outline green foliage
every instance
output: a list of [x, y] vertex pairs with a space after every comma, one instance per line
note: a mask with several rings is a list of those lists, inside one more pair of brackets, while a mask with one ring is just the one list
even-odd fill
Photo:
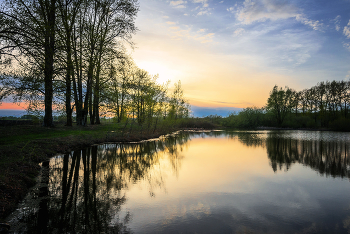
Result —
[[288, 114], [286, 118], [281, 127], [286, 128], [314, 128], [318, 125], [314, 122], [316, 121], [309, 116], [307, 115], [300, 115]]
[[169, 102], [169, 118], [174, 119], [182, 118], [186, 118], [190, 116], [189, 115], [190, 110], [189, 105], [185, 99], [184, 98], [183, 89], [182, 91], [181, 82], [179, 79], [178, 83], [175, 83], [173, 92], [171, 95]]
[[187, 128], [204, 129], [213, 129], [218, 128], [218, 125], [212, 122], [206, 118], [184, 118], [179, 120], [178, 121], [177, 126], [180, 128]]
[[342, 118], [334, 120], [330, 123], [330, 127], [332, 130], [339, 131], [343, 131], [350, 132], [350, 119]]
[[204, 121], [205, 120], [215, 125], [221, 125], [223, 124], [223, 120], [224, 118], [220, 116], [215, 114], [216, 115], [211, 115], [204, 117]]
[[295, 105], [294, 102], [295, 91], [294, 91], [287, 87], [285, 89], [279, 88], [279, 87], [275, 85], [270, 93], [270, 97], [268, 98], [267, 103], [266, 109], [272, 113], [277, 122], [278, 126], [281, 126], [284, 120], [288, 113], [290, 113], [293, 106]]
[[260, 126], [263, 126], [266, 121], [266, 117], [265, 112], [263, 108], [251, 107], [249, 107], [244, 109], [238, 114], [230, 114], [223, 122], [223, 126], [231, 128], [241, 128], [252, 129], [256, 128]]

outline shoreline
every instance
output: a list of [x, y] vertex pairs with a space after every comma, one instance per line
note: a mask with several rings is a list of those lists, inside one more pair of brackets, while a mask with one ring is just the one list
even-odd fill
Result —
[[293, 130], [310, 131], [334, 131], [334, 130], [327, 128], [290, 128], [274, 127], [267, 127], [261, 126], [263, 127], [257, 127], [256, 130]]

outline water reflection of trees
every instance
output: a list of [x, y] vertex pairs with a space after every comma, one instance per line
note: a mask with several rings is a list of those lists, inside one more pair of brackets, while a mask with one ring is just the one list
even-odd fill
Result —
[[265, 139], [263, 134], [256, 132], [245, 132], [241, 131], [243, 132], [228, 132], [226, 133], [228, 138], [232, 139], [234, 138], [238, 138], [239, 141], [245, 145], [251, 147], [259, 147], [264, 146], [265, 142]]
[[50, 162], [44, 162], [40, 188], [36, 192], [33, 198], [36, 202], [27, 205], [25, 214], [17, 219], [26, 224], [16, 232], [38, 233], [128, 233], [127, 224], [131, 217], [129, 213], [123, 217], [119, 217], [121, 207], [126, 201], [125, 191], [131, 185], [141, 180], [149, 181], [150, 194], [153, 195], [153, 187], [165, 187], [161, 171], [154, 169], [162, 160], [167, 160], [176, 175], [181, 166], [181, 151], [190, 138], [188, 134], [181, 135], [138, 144], [110, 144], [95, 146], [53, 158]]
[[317, 171], [321, 174], [330, 175], [334, 177], [346, 177], [350, 178], [350, 144], [346, 141], [330, 141], [314, 140], [294, 139], [277, 132], [272, 132], [267, 134], [260, 134], [252, 132], [227, 132], [228, 138], [233, 138], [237, 137], [240, 142], [250, 147], [266, 147], [271, 166], [274, 171], [281, 170], [289, 170], [292, 164], [299, 163], [308, 166]]
[[348, 142], [344, 141], [327, 141], [305, 140], [300, 140], [288, 138], [282, 138], [271, 136], [266, 139], [266, 145], [268, 156], [271, 162], [271, 165], [274, 171], [285, 169], [288, 170], [293, 163], [297, 162], [308, 166], [317, 171], [321, 174], [330, 175], [334, 177], [338, 176], [350, 178], [350, 162], [349, 155], [350, 151]]

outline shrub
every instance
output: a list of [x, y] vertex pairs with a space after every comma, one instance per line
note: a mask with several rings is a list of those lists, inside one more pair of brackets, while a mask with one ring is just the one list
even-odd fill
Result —
[[342, 118], [335, 120], [334, 121], [330, 123], [330, 127], [332, 130], [339, 131], [344, 131], [349, 132], [350, 130], [350, 119]]

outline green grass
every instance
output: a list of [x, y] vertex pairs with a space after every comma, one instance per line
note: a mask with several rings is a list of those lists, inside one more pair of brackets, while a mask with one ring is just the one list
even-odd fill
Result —
[[121, 124], [111, 123], [104, 124], [85, 127], [81, 126], [65, 127], [67, 126], [59, 125], [54, 128], [46, 128], [39, 126], [18, 126], [0, 127], [0, 145], [8, 145], [40, 139], [49, 139], [61, 137], [89, 135], [100, 136], [110, 131], [115, 131], [121, 129]]

